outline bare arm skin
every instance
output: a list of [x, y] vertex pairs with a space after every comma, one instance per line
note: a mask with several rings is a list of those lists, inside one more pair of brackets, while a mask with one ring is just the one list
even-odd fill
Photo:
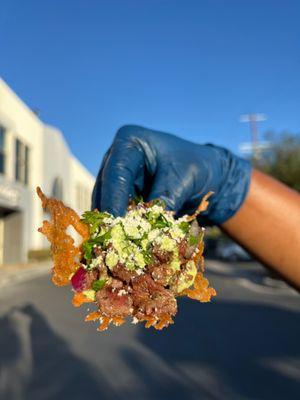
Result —
[[249, 192], [247, 197], [244, 203], [238, 212], [221, 226], [225, 232], [255, 256], [262, 262], [276, 271], [295, 286], [300, 288], [300, 195], [286, 186], [266, 175], [254, 169], [252, 176]]

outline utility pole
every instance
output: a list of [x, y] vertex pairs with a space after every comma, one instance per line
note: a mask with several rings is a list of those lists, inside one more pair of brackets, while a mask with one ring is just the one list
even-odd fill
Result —
[[252, 146], [252, 155], [255, 160], [258, 156], [259, 149], [258, 136], [258, 132], [257, 123], [261, 121], [263, 121], [267, 119], [267, 115], [260, 113], [251, 113], [247, 114], [244, 114], [240, 116], [240, 122], [248, 122], [250, 127], [251, 140]]

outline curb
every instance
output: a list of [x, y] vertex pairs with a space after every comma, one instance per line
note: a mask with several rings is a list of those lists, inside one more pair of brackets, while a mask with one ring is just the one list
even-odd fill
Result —
[[27, 281], [46, 274], [50, 272], [52, 264], [51, 261], [46, 261], [48, 262], [30, 264], [18, 265], [10, 265], [0, 266], [0, 289], [22, 282]]

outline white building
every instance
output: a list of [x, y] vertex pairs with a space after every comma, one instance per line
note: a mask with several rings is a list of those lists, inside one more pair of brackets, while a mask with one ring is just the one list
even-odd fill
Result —
[[70, 152], [61, 132], [57, 129], [44, 124], [31, 109], [27, 107], [17, 95], [0, 78], [0, 264], [26, 262], [29, 250], [40, 250], [49, 246], [43, 237], [37, 230], [45, 216], [39, 199], [36, 194], [36, 187], [40, 186], [46, 195], [50, 195], [61, 199], [79, 213], [90, 208], [91, 194], [94, 182], [94, 178], [88, 171]]

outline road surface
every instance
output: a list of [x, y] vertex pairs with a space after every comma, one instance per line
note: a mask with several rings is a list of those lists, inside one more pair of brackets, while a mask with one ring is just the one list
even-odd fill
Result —
[[0, 292], [0, 400], [30, 400], [129, 399], [133, 400], [190, 399], [226, 400], [245, 399], [282, 400], [299, 399], [300, 387], [300, 297], [295, 291], [279, 281], [272, 280], [259, 265], [254, 263], [228, 264], [209, 260], [208, 277], [218, 292], [217, 298], [210, 304], [202, 304], [189, 300], [180, 300], [179, 311], [174, 325], [161, 332], [145, 329], [141, 326], [129, 324], [99, 334], [94, 323], [82, 323], [86, 309], [74, 309], [70, 303], [71, 293], [68, 288], [56, 288], [50, 283], [48, 274], [3, 288]]

